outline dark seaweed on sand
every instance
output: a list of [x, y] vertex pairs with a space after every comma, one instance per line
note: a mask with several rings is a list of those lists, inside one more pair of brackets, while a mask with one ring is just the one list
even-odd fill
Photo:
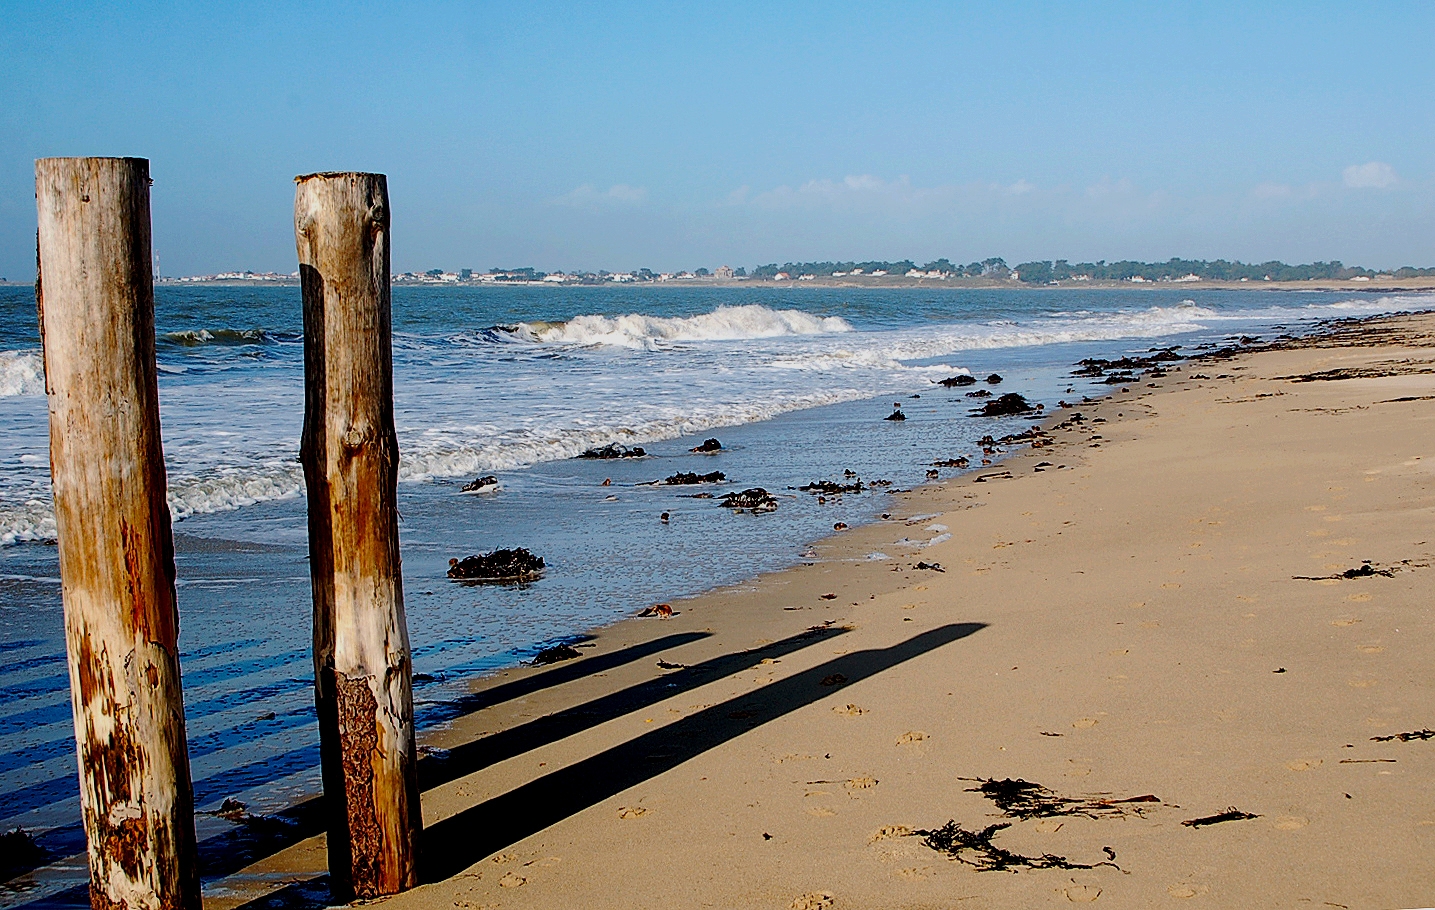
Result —
[[534, 579], [541, 575], [545, 567], [544, 560], [524, 548], [494, 550], [487, 554], [471, 556], [462, 560], [450, 559], [450, 566], [447, 577], [458, 580], [493, 581], [521, 581]]
[[1392, 577], [1399, 568], [1377, 568], [1367, 559], [1361, 566], [1328, 576], [1293, 576], [1293, 579], [1302, 580], [1334, 580], [1343, 579], [1348, 580], [1378, 576], [1385, 577]]
[[965, 791], [979, 793], [991, 800], [1004, 815], [1023, 820], [1062, 816], [1081, 816], [1094, 819], [1106, 817], [1121, 817], [1128, 814], [1143, 815], [1148, 804], [1161, 804], [1160, 798], [1150, 794], [1120, 799], [1101, 797], [1073, 798], [1061, 796], [1041, 785], [1020, 779], [978, 779], [979, 785]]
[[582, 653], [568, 644], [561, 644], [540, 650], [531, 660], [533, 666], [541, 666], [581, 657]]
[[1371, 740], [1375, 742], [1389, 742], [1393, 741], [1408, 742], [1419, 740], [1429, 740], [1435, 737], [1435, 731], [1427, 728], [1417, 731], [1405, 732], [1384, 736], [1380, 736], [1372, 737]]
[[1225, 811], [1214, 815], [1181, 821], [1181, 825], [1194, 828], [1233, 821], [1256, 819], [1259, 815], [1241, 811], [1234, 807], [1229, 807]]
[[[967, 830], [953, 819], [940, 828], [929, 830], [916, 830], [912, 834], [922, 837], [925, 845], [956, 860], [972, 866], [978, 871], [1015, 871], [1019, 868], [1040, 869], [1090, 870], [1100, 866], [1120, 867], [1110, 860], [1089, 864], [1075, 863], [1062, 856], [1046, 853], [1039, 856], [1028, 856], [1016, 853], [993, 843], [994, 835], [1010, 827], [1012, 823], [996, 823], [978, 831]], [[1107, 855], [1114, 857], [1114, 852], [1107, 848]]]

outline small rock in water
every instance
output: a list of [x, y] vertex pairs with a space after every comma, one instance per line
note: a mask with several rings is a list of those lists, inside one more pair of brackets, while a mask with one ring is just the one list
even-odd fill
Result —
[[986, 377], [985, 381], [989, 384], [999, 384], [1004, 380], [999, 374], [993, 373]]
[[985, 389], [980, 389], [976, 391], [967, 393], [965, 397], [974, 398], [987, 398], [991, 397], [992, 393]]
[[644, 457], [648, 453], [641, 447], [628, 447], [615, 442], [599, 448], [590, 448], [577, 457], [585, 459], [614, 459]]
[[499, 486], [497, 477], [489, 475], [480, 477], [470, 483], [466, 484], [461, 488], [461, 492], [466, 493], [487, 493], [497, 491]]
[[753, 513], [769, 512], [777, 509], [778, 505], [777, 499], [763, 488], [752, 488], [744, 491], [726, 494], [719, 502], [722, 506], [739, 511], [749, 511]]
[[938, 384], [950, 388], [976, 384], [977, 380], [972, 375], [957, 375], [946, 379], [940, 380]]
[[690, 449], [689, 452], [704, 454], [710, 454], [719, 452], [723, 450], [722, 445], [718, 439], [714, 438], [708, 438], [701, 444]]
[[498, 549], [487, 554], [471, 556], [462, 560], [451, 559], [447, 577], [459, 580], [499, 581], [522, 581], [540, 577], [545, 567], [544, 560], [524, 548]]

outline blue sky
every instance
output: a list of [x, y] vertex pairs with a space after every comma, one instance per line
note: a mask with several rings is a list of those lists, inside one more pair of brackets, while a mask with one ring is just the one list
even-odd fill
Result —
[[375, 170], [389, 175], [396, 270], [531, 265], [548, 269], [671, 269], [817, 258], [1143, 258], [1335, 259], [1375, 267], [1435, 264], [1435, 4], [888, 4], [627, 4], [17, 3], [0, 0], [0, 276], [25, 281], [34, 275], [33, 158], [54, 155], [133, 155], [151, 158], [155, 247], [165, 274], [294, 269], [291, 177], [316, 170]]

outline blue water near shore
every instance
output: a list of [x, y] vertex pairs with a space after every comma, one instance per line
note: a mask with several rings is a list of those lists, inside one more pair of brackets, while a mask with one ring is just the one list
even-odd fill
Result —
[[[836, 522], [868, 522], [887, 507], [883, 488], [822, 503], [794, 487], [850, 472], [903, 489], [922, 482], [935, 459], [980, 455], [975, 440], [1028, 427], [1031, 420], [973, 418], [974, 400], [934, 383], [963, 371], [1004, 376], [996, 392], [1017, 391], [1048, 406], [1108, 390], [1069, 373], [1082, 357], [1221, 342], [1234, 334], [1298, 333], [1321, 319], [1428, 308], [1435, 299], [1334, 292], [1203, 291], [1186, 288], [1087, 291], [662, 287], [394, 288], [395, 405], [401, 452], [400, 508], [405, 589], [421, 727], [446, 721], [469, 679], [661, 600], [673, 600], [795, 563]], [[156, 293], [162, 422], [176, 537], [186, 709], [198, 809], [211, 810], [229, 796], [269, 813], [318, 790], [317, 737], [311, 698], [309, 590], [301, 474], [296, 460], [304, 400], [298, 288], [160, 286]], [[0, 287], [0, 830], [24, 825], [58, 862], [0, 886], [0, 906], [69, 900], [84, 877], [58, 576], [49, 499], [46, 412], [32, 293], [26, 288]], [[461, 586], [444, 578], [449, 559], [509, 546], [526, 546], [548, 560], [546, 577], [524, 588]], [[642, 485], [683, 470], [728, 476], [715, 493], [760, 486], [780, 495], [776, 513], [734, 515], [685, 488]], [[609, 441], [647, 448], [647, 458], [591, 462], [573, 456]], [[912, 556], [941, 530], [907, 527], [911, 540], [871, 558]], [[501, 483], [494, 495], [460, 495], [461, 483], [491, 472]], [[713, 456], [687, 452], [707, 435], [720, 437], [725, 451]], [[230, 823], [204, 815], [200, 837], [218, 834]], [[908, 420], [883, 421], [899, 401]]]

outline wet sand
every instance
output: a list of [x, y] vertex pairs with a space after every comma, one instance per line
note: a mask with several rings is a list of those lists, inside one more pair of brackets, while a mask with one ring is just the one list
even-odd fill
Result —
[[[1200, 362], [1053, 416], [1052, 442], [953, 481], [889, 497], [891, 518], [819, 543], [812, 563], [673, 605], [673, 619], [631, 619], [597, 633], [575, 661], [507, 671], [476, 684], [465, 715], [424, 737], [425, 886], [382, 903], [396, 907], [1005, 907], [1094, 902], [1102, 906], [1414, 907], [1435, 904], [1435, 740], [1412, 736], [1435, 726], [1430, 575], [1435, 546], [1435, 318], [1423, 315], [1365, 322], [1304, 346]], [[210, 908], [234, 907], [280, 883], [301, 901], [324, 864], [322, 839], [309, 838], [206, 890]]]

